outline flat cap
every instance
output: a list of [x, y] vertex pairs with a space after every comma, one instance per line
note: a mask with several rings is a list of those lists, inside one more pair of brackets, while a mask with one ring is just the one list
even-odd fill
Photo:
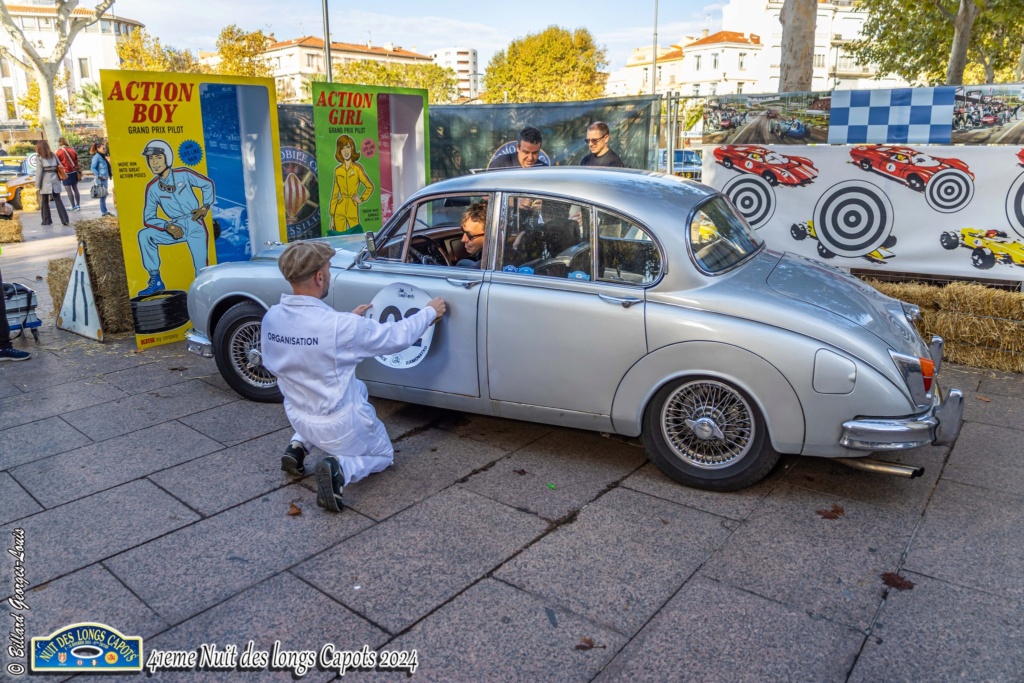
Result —
[[278, 266], [286, 280], [290, 282], [299, 282], [311, 276], [335, 255], [335, 249], [322, 241], [297, 241], [288, 245], [278, 260]]

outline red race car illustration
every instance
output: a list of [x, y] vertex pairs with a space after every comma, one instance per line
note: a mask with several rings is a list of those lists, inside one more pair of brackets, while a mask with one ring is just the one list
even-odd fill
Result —
[[1024, 166], [1024, 148], [1022, 148], [1016, 155], [1019, 161], [1020, 165]]
[[877, 145], [879, 146], [858, 146], [849, 150], [853, 161], [866, 171], [874, 171], [905, 183], [913, 190], [922, 191], [931, 178], [940, 172], [949, 169], [963, 172], [973, 181], [974, 175], [966, 164], [958, 159], [933, 157], [906, 146]]
[[813, 181], [818, 175], [818, 171], [810, 159], [794, 156], [786, 156], [763, 147], [742, 145], [740, 146], [722, 146], [712, 150], [716, 160], [727, 168], [760, 176], [773, 186], [781, 184], [790, 185], [804, 185]]

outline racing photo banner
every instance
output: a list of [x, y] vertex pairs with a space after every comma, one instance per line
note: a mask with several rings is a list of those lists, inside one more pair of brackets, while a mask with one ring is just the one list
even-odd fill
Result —
[[101, 80], [120, 230], [137, 344], [139, 348], [182, 340], [190, 325], [187, 307], [187, 290], [200, 268], [219, 262], [248, 259], [266, 242], [286, 239], [274, 80], [206, 75], [103, 70]]
[[428, 106], [426, 90], [393, 88], [317, 82], [313, 84], [313, 118], [316, 136], [321, 234], [330, 235], [377, 231], [397, 207], [429, 180], [429, 141], [427, 137]]
[[840, 266], [936, 276], [965, 276], [974, 279], [1024, 280], [1024, 148], [1017, 146], [960, 146], [884, 145], [787, 147], [748, 145], [730, 145], [704, 148], [703, 182], [724, 192], [771, 249], [800, 254]]

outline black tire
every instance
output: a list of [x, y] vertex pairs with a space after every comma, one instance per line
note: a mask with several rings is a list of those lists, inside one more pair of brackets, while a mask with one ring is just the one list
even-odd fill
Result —
[[990, 269], [996, 264], [995, 256], [991, 249], [984, 247], [977, 247], [972, 252], [972, 265], [980, 269]]
[[218, 322], [213, 334], [214, 357], [221, 375], [230, 387], [243, 397], [256, 402], [281, 402], [283, 398], [277, 385], [277, 379], [262, 366], [260, 353], [262, 320], [266, 310], [250, 300], [233, 305]]
[[22, 210], [23, 206], [21, 197], [22, 193], [22, 188], [18, 188], [15, 192], [14, 196], [11, 201], [11, 205], [13, 209], [18, 210]]
[[137, 334], [152, 334], [168, 331], [181, 327], [189, 322], [189, 316], [187, 308], [187, 292], [180, 290], [167, 290], [144, 296], [136, 296], [130, 300], [134, 327]]
[[835, 257], [835, 253], [832, 252], [820, 242], [817, 245], [817, 251], [820, 257], [824, 259], [831, 259]]
[[890, 234], [885, 240], [882, 244], [881, 247], [886, 249], [890, 249], [897, 244], [897, 236]]
[[953, 231], [942, 232], [940, 236], [940, 242], [942, 247], [947, 250], [956, 250], [960, 245], [960, 240], [958, 234]]
[[925, 186], [924, 182], [922, 180], [919, 176], [915, 175], [910, 175], [907, 179], [908, 186], [913, 190], [918, 191], [923, 191]]
[[779, 182], [775, 174], [770, 171], [765, 171], [761, 176], [772, 186], [778, 186]]
[[796, 224], [792, 224], [790, 230], [791, 235], [795, 240], [800, 241], [804, 240], [807, 236], [807, 229], [800, 225]]
[[755, 403], [743, 391], [724, 381], [705, 377], [690, 377], [671, 382], [659, 390], [648, 405], [644, 413], [642, 439], [648, 457], [669, 477], [686, 486], [715, 491], [731, 491], [746, 488], [760, 481], [770, 473], [781, 456], [772, 448], [762, 416]]
[[732, 169], [733, 167], [733, 163], [731, 159], [727, 157], [722, 160], [723, 167], [724, 166], [728, 169]]
[[870, 161], [866, 159], [861, 159], [858, 164], [862, 170], [867, 171], [872, 171], [872, 165]]

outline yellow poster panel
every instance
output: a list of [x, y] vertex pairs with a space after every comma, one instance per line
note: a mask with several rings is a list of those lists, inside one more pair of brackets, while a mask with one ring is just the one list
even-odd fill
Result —
[[111, 172], [138, 348], [180, 341], [191, 326], [187, 308], [188, 288], [201, 268], [225, 261], [248, 260], [261, 240], [286, 240], [274, 80], [206, 75], [123, 71], [100, 71], [111, 159]]

